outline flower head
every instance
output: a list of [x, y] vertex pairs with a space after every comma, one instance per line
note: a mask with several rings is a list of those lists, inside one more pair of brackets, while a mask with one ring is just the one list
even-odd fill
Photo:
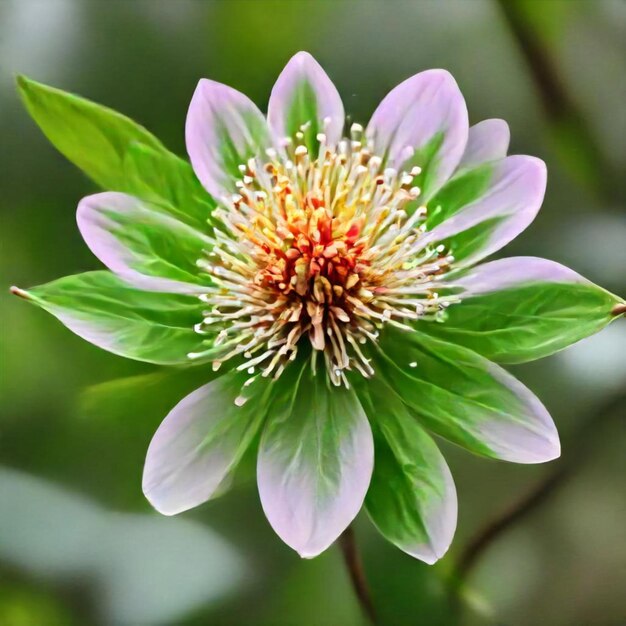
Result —
[[369, 378], [375, 372], [360, 346], [370, 341], [376, 342], [381, 325], [388, 324], [410, 331], [410, 321], [436, 318], [457, 296], [439, 296], [436, 279], [447, 271], [454, 258], [446, 253], [445, 246], [428, 243], [423, 235], [427, 208], [415, 205], [421, 190], [412, 183], [422, 168], [413, 165], [408, 172], [384, 166], [382, 158], [373, 154], [360, 126], [353, 123], [350, 138], [329, 146], [325, 133], [316, 133], [317, 147], [311, 155], [304, 139], [311, 121], [301, 125], [293, 137], [285, 137], [280, 152], [274, 147], [238, 166], [241, 174], [235, 195], [227, 196], [213, 214], [223, 227], [214, 233], [210, 250], [197, 264], [209, 275], [211, 285], [200, 299], [209, 306], [196, 331], [212, 338], [208, 350], [190, 354], [190, 359], [211, 355], [216, 368], [226, 359], [243, 354], [245, 360], [238, 368], [253, 374], [277, 378], [289, 363], [296, 359], [301, 342], [313, 349], [312, 357], [323, 356], [325, 373], [334, 385], [349, 385], [345, 373], [354, 370]]
[[[545, 356], [605, 326], [625, 307], [618, 298], [557, 263], [523, 256], [477, 264], [507, 244], [530, 224], [540, 207], [547, 182], [544, 162], [528, 156], [506, 156], [510, 135], [505, 121], [489, 119], [469, 128], [465, 103], [455, 81], [445, 70], [424, 71], [405, 81], [386, 96], [365, 128], [354, 123], [344, 137], [344, 110], [338, 92], [319, 65], [305, 52], [292, 57], [272, 91], [266, 118], [249, 99], [227, 86], [201, 79], [191, 103], [185, 129], [191, 166], [169, 152], [144, 129], [113, 112], [22, 78], [19, 84], [30, 112], [60, 149], [109, 191], [84, 198], [78, 206], [78, 225], [90, 249], [111, 270], [69, 277], [17, 294], [47, 309], [80, 336], [114, 353], [152, 363], [207, 367], [207, 384], [180, 401], [167, 416], [150, 444], [142, 485], [149, 502], [166, 515], [188, 510], [219, 493], [259, 434], [257, 477], [263, 509], [278, 535], [303, 556], [315, 556], [330, 545], [365, 505], [374, 523], [388, 539], [413, 556], [432, 564], [446, 552], [456, 527], [456, 493], [450, 472], [430, 433], [437, 434], [480, 455], [521, 463], [545, 462], [560, 455], [558, 435], [547, 410], [527, 388], [496, 364], [522, 362]], [[75, 137], [98, 150], [92, 159]]]

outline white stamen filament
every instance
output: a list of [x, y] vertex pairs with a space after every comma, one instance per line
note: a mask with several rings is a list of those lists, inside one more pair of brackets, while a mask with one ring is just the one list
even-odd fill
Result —
[[[210, 307], [194, 330], [206, 338], [207, 350], [189, 354], [189, 359], [212, 358], [215, 367], [236, 355], [245, 358], [236, 368], [256, 376], [277, 378], [298, 353], [303, 341], [312, 347], [312, 360], [322, 351], [328, 376], [334, 385], [348, 385], [346, 371], [354, 369], [367, 378], [375, 373], [360, 345], [377, 341], [381, 328], [387, 324], [410, 330], [409, 322], [420, 319], [440, 319], [446, 307], [458, 300], [458, 296], [440, 293], [440, 279], [449, 269], [453, 259], [441, 245], [434, 247], [425, 235], [426, 206], [414, 207], [421, 191], [415, 180], [422, 173], [420, 166], [411, 166], [407, 172], [384, 166], [384, 159], [374, 154], [360, 124], [350, 126], [350, 139], [328, 146], [326, 132], [331, 120], [323, 120], [323, 132], [316, 133], [320, 148], [312, 152], [304, 143], [310, 125], [303, 125], [294, 137], [283, 140], [284, 157], [273, 149], [266, 149], [267, 161], [257, 158], [239, 166], [241, 178], [236, 184], [238, 192], [213, 213], [222, 225], [212, 236], [213, 249], [197, 262], [199, 268], [211, 276], [211, 283], [199, 298]], [[246, 402], [243, 394], [236, 403]]]

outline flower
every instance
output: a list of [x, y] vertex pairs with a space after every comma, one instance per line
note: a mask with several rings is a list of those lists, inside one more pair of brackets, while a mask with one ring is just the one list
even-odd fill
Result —
[[257, 447], [257, 481], [264, 512], [279, 537], [306, 558], [326, 550], [364, 506], [380, 532], [404, 551], [431, 564], [441, 557], [450, 545], [456, 525], [457, 503], [452, 476], [431, 434], [438, 435], [482, 456], [520, 463], [542, 463], [560, 456], [559, 438], [551, 417], [536, 396], [496, 363], [519, 363], [551, 354], [607, 325], [624, 308], [621, 300], [553, 261], [524, 256], [480, 263], [529, 226], [541, 206], [547, 181], [544, 162], [530, 156], [507, 156], [510, 130], [503, 120], [490, 119], [469, 127], [465, 102], [454, 79], [444, 70], [427, 70], [403, 82], [385, 97], [365, 128], [355, 123], [344, 138], [344, 107], [335, 87], [313, 57], [301, 51], [290, 60], [271, 92], [267, 119], [247, 97], [223, 84], [201, 79], [192, 100], [186, 122], [186, 142], [193, 170], [144, 129], [119, 114], [21, 77], [18, 84], [30, 113], [60, 150], [109, 191], [84, 198], [78, 205], [78, 226], [87, 244], [110, 271], [89, 272], [16, 293], [49, 311], [81, 337], [116, 354], [156, 364], [207, 367], [207, 384], [180, 401], [167, 416], [149, 445], [143, 479], [144, 494], [158, 511], [170, 515], [190, 509], [221, 493], [247, 449]]

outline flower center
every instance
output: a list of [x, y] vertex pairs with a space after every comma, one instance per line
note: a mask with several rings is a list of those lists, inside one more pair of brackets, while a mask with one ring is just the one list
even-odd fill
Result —
[[437, 317], [455, 297], [438, 295], [437, 276], [446, 272], [452, 259], [441, 246], [435, 247], [422, 243], [427, 207], [417, 206], [420, 189], [412, 184], [421, 171], [418, 166], [403, 172], [383, 167], [383, 159], [371, 153], [363, 138], [363, 128], [355, 123], [351, 130], [351, 140], [343, 140], [336, 146], [327, 145], [325, 134], [318, 134], [319, 149], [314, 156], [304, 144], [305, 126], [281, 151], [267, 150], [267, 162], [256, 158], [240, 166], [241, 178], [231, 202], [213, 212], [221, 227], [215, 231], [212, 251], [197, 264], [211, 276], [211, 284], [200, 298], [210, 306], [196, 331], [207, 336], [211, 347], [203, 352], [189, 354], [190, 358], [212, 358], [215, 369], [226, 360], [242, 354], [244, 360], [237, 369], [247, 369], [253, 378], [258, 375], [278, 377], [291, 360], [295, 360], [300, 344], [309, 342], [314, 359], [323, 354], [329, 378], [334, 385], [347, 384], [345, 370], [355, 369], [367, 377], [375, 373], [360, 346], [369, 341], [376, 341], [384, 323], [407, 328], [411, 320]]

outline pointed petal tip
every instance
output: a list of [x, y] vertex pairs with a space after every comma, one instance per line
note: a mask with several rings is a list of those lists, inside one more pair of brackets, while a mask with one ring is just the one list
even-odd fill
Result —
[[148, 480], [146, 475], [146, 471], [144, 468], [144, 476], [142, 484], [142, 491], [146, 499], [150, 505], [155, 511], [164, 516], [171, 517], [182, 513], [202, 504], [196, 502], [188, 504], [183, 504], [172, 499], [159, 492], [158, 486], [152, 485], [148, 485]]
[[417, 559], [429, 565], [433, 565], [446, 555], [452, 542], [452, 535], [443, 545], [435, 545], [431, 543], [427, 543], [410, 546], [398, 546], [401, 550], [412, 557]]
[[298, 549], [295, 550], [299, 556], [303, 559], [310, 560], [318, 556], [328, 548], [324, 548], [323, 550], [315, 550], [311, 551], [307, 549], [298, 550]]
[[423, 550], [421, 551], [409, 552], [410, 555], [419, 560], [429, 565], [433, 565], [442, 557], [433, 552], [428, 552]]
[[309, 52], [304, 50], [301, 50], [296, 53], [290, 58], [290, 62], [292, 61], [305, 62], [312, 61], [317, 63], [316, 59]]
[[[305, 51], [299, 51], [289, 59], [273, 86], [268, 105], [267, 114], [268, 123], [278, 144], [285, 137], [289, 137], [296, 131], [298, 126], [315, 120], [308, 119], [311, 112], [309, 108], [314, 105], [315, 110], [314, 114], [329, 143], [333, 144], [341, 139], [345, 118], [344, 108], [339, 93], [332, 81], [323, 68], [311, 54]], [[312, 93], [314, 100], [305, 107], [303, 103]], [[302, 92], [302, 86], [306, 84], [311, 93]]]
[[550, 462], [557, 459], [561, 456], [561, 447], [559, 438], [555, 428], [554, 433], [546, 433], [546, 437], [538, 437], [532, 442], [523, 448], [511, 450], [499, 450], [500, 459], [510, 462], [521, 464], [540, 464]]
[[30, 299], [30, 295], [27, 291], [23, 290], [16, 286], [12, 286], [9, 288], [9, 292], [13, 295], [17, 296], [23, 299]]

